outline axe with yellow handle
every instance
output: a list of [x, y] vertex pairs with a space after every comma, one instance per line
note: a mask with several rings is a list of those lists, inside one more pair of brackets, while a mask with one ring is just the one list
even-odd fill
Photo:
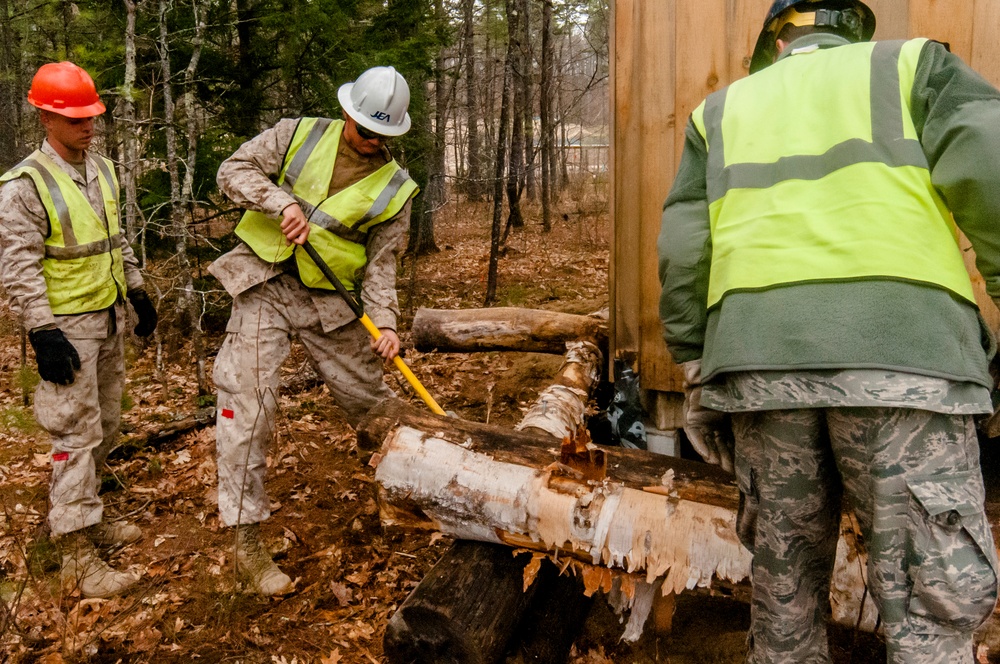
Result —
[[[347, 304], [365, 328], [376, 341], [382, 337], [382, 333], [365, 313], [360, 305], [310, 243], [306, 241], [302, 247]], [[396, 367], [429, 408], [438, 415], [447, 415], [424, 387], [398, 354], [392, 359]]]

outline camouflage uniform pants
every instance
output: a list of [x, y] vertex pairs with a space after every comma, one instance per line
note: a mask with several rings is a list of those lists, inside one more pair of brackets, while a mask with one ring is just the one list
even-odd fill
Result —
[[842, 494], [857, 516], [868, 551], [868, 585], [884, 628], [890, 664], [972, 664], [972, 633], [992, 612], [997, 595], [996, 552], [983, 508], [984, 493], [973, 417], [897, 408], [831, 408], [733, 413], [736, 442], [736, 473], [745, 504], [738, 521], [741, 538], [754, 555], [752, 567], [753, 592], [748, 664], [809, 664], [830, 662], [826, 634], [829, 588], [839, 530]]
[[103, 504], [98, 494], [99, 480], [98, 476], [117, 437], [120, 421], [124, 371], [123, 335], [118, 333], [103, 339], [70, 339], [81, 360], [81, 367], [71, 385], [65, 386], [43, 381], [35, 388], [34, 411], [37, 422], [52, 436], [52, 473], [50, 485], [49, 525], [54, 536], [66, 534], [100, 522], [103, 514]]
[[370, 350], [368, 334], [357, 320], [331, 332], [323, 331], [318, 313], [307, 291], [294, 276], [282, 275], [240, 294], [235, 298], [226, 338], [215, 362], [213, 377], [218, 390], [217, 415], [218, 500], [221, 519], [226, 526], [260, 522], [270, 517], [269, 502], [264, 486], [267, 452], [274, 430], [280, 367], [289, 354], [291, 338], [295, 335], [303, 345], [313, 364], [353, 425], [373, 406], [393, 394], [383, 381], [381, 359]]

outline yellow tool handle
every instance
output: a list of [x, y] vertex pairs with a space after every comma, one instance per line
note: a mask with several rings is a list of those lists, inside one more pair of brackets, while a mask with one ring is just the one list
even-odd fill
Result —
[[[434, 413], [444, 416], [446, 415], [445, 411], [441, 408], [412, 372], [403, 359], [397, 354], [393, 359], [394, 364], [410, 385], [418, 394], [425, 403]], [[381, 332], [366, 314], [362, 314], [359, 319], [362, 324], [376, 341], [383, 336]]]
[[[335, 274], [310, 243], [307, 241], [301, 246], [334, 287], [337, 292], [348, 305], [370, 334], [377, 341], [383, 336], [381, 332], [364, 312], [360, 303], [355, 300]], [[419, 395], [428, 407], [435, 413], [443, 416], [447, 415], [422, 385], [399, 355], [394, 358], [394, 364], [403, 375], [411, 386]]]

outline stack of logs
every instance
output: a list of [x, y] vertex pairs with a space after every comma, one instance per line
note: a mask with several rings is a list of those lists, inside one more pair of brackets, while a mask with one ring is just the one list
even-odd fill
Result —
[[[731, 590], [747, 587], [751, 557], [735, 536], [738, 493], [731, 475], [706, 464], [634, 450], [592, 445], [582, 428], [586, 404], [602, 368], [603, 324], [591, 317], [513, 309], [450, 312], [419, 310], [412, 326], [417, 348], [446, 351], [529, 350], [549, 352], [569, 348], [554, 384], [541, 394], [516, 430], [437, 416], [396, 401], [387, 402], [370, 414], [359, 428], [359, 446], [374, 451], [381, 517], [384, 525], [438, 531], [459, 540], [398, 609], [386, 629], [385, 651], [391, 662], [496, 662], [505, 654], [523, 616], [534, 603], [544, 616], [528, 621], [543, 638], [520, 634], [527, 661], [563, 661], [575, 634], [570, 626], [578, 623], [590, 605], [581, 599], [599, 590], [616, 595], [633, 612], [625, 637], [637, 639], [655, 595], [722, 586]], [[875, 630], [878, 614], [864, 591], [864, 558], [857, 548], [851, 524], [845, 518], [831, 593], [832, 619], [839, 624]]]

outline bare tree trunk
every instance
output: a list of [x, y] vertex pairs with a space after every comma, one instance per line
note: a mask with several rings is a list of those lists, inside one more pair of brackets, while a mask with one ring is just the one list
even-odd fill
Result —
[[263, 97], [258, 79], [261, 71], [261, 61], [256, 40], [259, 22], [258, 3], [253, 0], [235, 0], [236, 24], [239, 66], [237, 70], [237, 87], [232, 94], [232, 106], [235, 111], [232, 115], [234, 129], [238, 135], [249, 137], [257, 134]]
[[533, 165], [535, 160], [534, 135], [534, 125], [533, 82], [534, 61], [531, 34], [531, 12], [528, 0], [518, 0], [521, 6], [522, 20], [522, 72], [521, 81], [523, 88], [524, 139], [525, 161], [524, 175], [520, 184], [521, 188], [526, 190], [527, 198], [533, 202], [537, 197], [536, 186], [536, 179]]
[[506, 7], [508, 35], [508, 54], [511, 77], [512, 109], [509, 165], [506, 181], [506, 190], [508, 202], [508, 217], [503, 237], [504, 242], [511, 228], [522, 228], [524, 224], [520, 208], [520, 186], [524, 165], [524, 143], [523, 114], [524, 98], [522, 46], [520, 42], [522, 36], [521, 23], [524, 19], [520, 6], [520, 0], [506, 0]]
[[552, 119], [551, 115], [552, 105], [552, 37], [551, 33], [552, 11], [552, 0], [542, 0], [542, 42], [540, 100], [541, 142], [541, 179], [542, 219], [543, 231], [547, 232], [551, 231], [552, 171]]
[[[556, 90], [555, 95], [557, 124], [560, 130], [560, 141], [559, 148], [553, 151], [553, 199], [558, 200], [561, 192], [566, 186], [568, 182], [567, 153], [568, 138], [567, 131], [567, 106], [564, 100], [564, 76], [555, 77]], [[554, 71], [561, 71], [561, 67], [567, 58], [561, 45], [559, 58], [553, 58]], [[556, 164], [559, 168], [559, 177], [556, 176]]]
[[74, 7], [72, 0], [63, 0], [61, 8], [62, 12], [64, 48], [64, 59], [70, 59], [72, 51], [72, 44], [70, 36], [71, 32], [71, 26]]
[[487, 289], [484, 306], [491, 306], [495, 301], [496, 294], [503, 197], [503, 177], [505, 168], [507, 133], [510, 111], [511, 63], [511, 49], [509, 44], [504, 67], [502, 90], [502, 99], [496, 147], [496, 158], [494, 175], [494, 200], [490, 255], [488, 272]]
[[465, 99], [467, 132], [467, 167], [466, 174], [467, 180], [465, 190], [469, 201], [478, 201], [483, 197], [482, 177], [481, 150], [479, 131], [479, 113], [477, 95], [477, 80], [474, 34], [474, 8], [475, 0], [462, 0], [462, 7], [464, 27], [463, 46], [466, 71], [466, 95]]
[[11, 26], [9, 0], [0, 0], [0, 38], [2, 42], [0, 49], [0, 119], [0, 167], [4, 170], [14, 165], [23, 156], [20, 145], [21, 123], [20, 61], [15, 55], [12, 43], [13, 37]]
[[[552, 654], [543, 660], [530, 657], [524, 661], [554, 662], [565, 661], [575, 634], [582, 628], [582, 617], [592, 601], [583, 597], [583, 586], [578, 580], [559, 590], [547, 583], [529, 582], [523, 557], [516, 560], [494, 544], [457, 541], [425, 577], [394, 614], [386, 628], [385, 651], [391, 663], [430, 662], [476, 663], [497, 662], [519, 634], [518, 624], [524, 625], [524, 616], [532, 602], [544, 605], [554, 601], [562, 602], [557, 609], [564, 620], [554, 620], [544, 638], [532, 640], [551, 642], [551, 648], [539, 648], [537, 643], [522, 644], [531, 652]], [[553, 384], [540, 395], [516, 429], [532, 433], [540, 433], [560, 439], [575, 434], [582, 422], [586, 403], [600, 373], [601, 354], [592, 344], [574, 341]], [[376, 416], [374, 427], [359, 429], [359, 444], [374, 443], [370, 434], [379, 429]]]
[[[199, 130], [199, 111], [195, 102], [194, 79], [200, 59], [206, 26], [207, 0], [192, 0], [193, 17], [196, 25], [194, 38], [192, 42], [192, 54], [184, 75], [184, 109], [187, 128], [187, 160], [181, 194], [188, 207], [189, 217], [194, 220], [194, 199], [193, 184], [197, 153]], [[190, 264], [186, 256], [186, 231], [179, 241], [185, 247], [182, 266], [184, 270], [184, 288], [187, 294], [187, 305], [192, 327], [192, 341], [197, 371], [196, 370], [199, 397], [210, 392], [206, 369], [206, 358], [201, 321], [204, 310], [203, 296], [200, 292], [196, 293]]]
[[[445, 81], [446, 54], [444, 45], [438, 51], [435, 61], [434, 92], [434, 124], [433, 131], [434, 141], [429, 161], [427, 194], [423, 202], [424, 212], [417, 225], [411, 227], [411, 251], [414, 257], [439, 252], [434, 235], [435, 212], [443, 207], [446, 199], [445, 184], [445, 156], [448, 97]], [[440, 25], [444, 25], [446, 17], [442, 0], [435, 0], [435, 12]]]
[[[193, 328], [193, 334], [197, 339], [195, 343], [196, 352], [201, 345], [198, 327], [200, 315], [196, 307], [190, 261], [187, 254], [187, 230], [185, 220], [185, 200], [181, 190], [175, 121], [175, 107], [172, 90], [167, 17], [168, 0], [159, 0], [159, 41], [158, 45], [163, 83], [163, 98], [167, 163], [171, 196], [171, 231], [174, 237], [175, 254], [180, 278], [180, 285], [176, 307], [180, 321], [186, 318]], [[200, 54], [200, 40], [193, 50], [191, 62], [185, 72], [185, 98]], [[198, 373], [199, 395], [208, 394], [207, 381], [204, 382], [203, 350], [202, 348]], [[196, 17], [199, 26], [196, 39], [203, 35], [204, 21]], [[188, 170], [192, 169], [194, 164], [189, 162]], [[193, 133], [195, 128], [189, 126], [189, 131]]]
[[125, 196], [124, 214], [126, 239], [130, 243], [134, 243], [137, 236], [138, 205], [136, 184], [138, 163], [137, 136], [134, 98], [134, 86], [136, 78], [136, 66], [135, 33], [137, 4], [136, 0], [124, 0], [126, 12], [125, 51], [125, 73], [122, 91], [122, 118], [124, 122], [123, 145], [122, 183]]

